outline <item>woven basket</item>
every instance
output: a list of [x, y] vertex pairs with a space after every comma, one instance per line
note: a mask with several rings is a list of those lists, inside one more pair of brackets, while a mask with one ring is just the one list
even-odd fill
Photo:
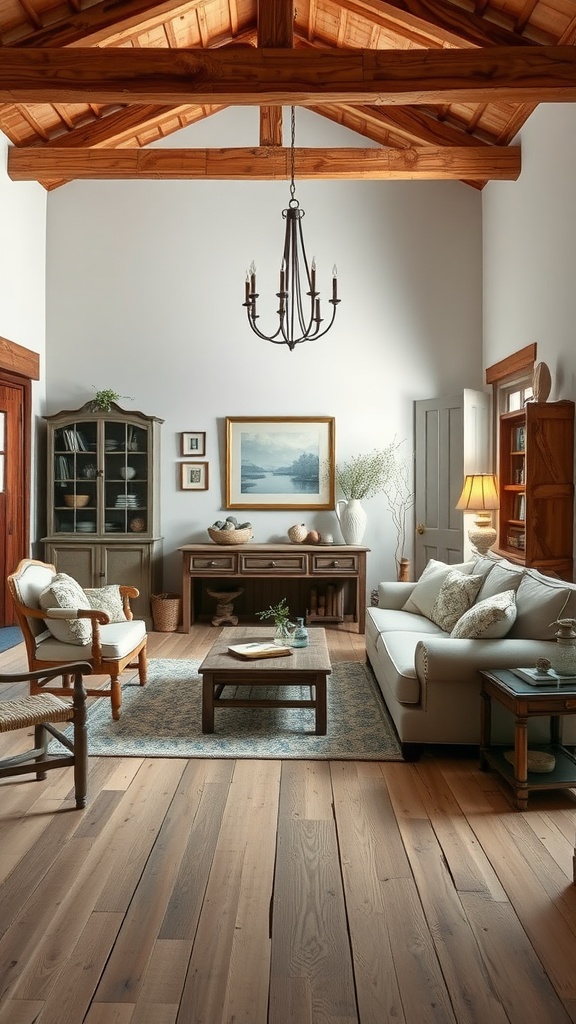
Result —
[[170, 632], [177, 631], [180, 623], [182, 599], [179, 594], [164, 593], [155, 595], [151, 595], [151, 605], [154, 627], [155, 631], [164, 632]]
[[251, 528], [239, 529], [227, 531], [225, 530], [219, 530], [212, 528], [208, 528], [208, 533], [210, 537], [216, 544], [227, 545], [247, 543], [252, 537], [253, 533]]

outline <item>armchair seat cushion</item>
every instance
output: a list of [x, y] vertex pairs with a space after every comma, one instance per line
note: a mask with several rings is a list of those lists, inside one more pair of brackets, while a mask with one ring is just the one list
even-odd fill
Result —
[[[130, 654], [146, 636], [146, 626], [143, 620], [129, 620], [119, 623], [112, 623], [100, 627], [102, 654], [103, 659], [118, 660]], [[50, 662], [57, 662], [70, 658], [70, 642], [62, 642], [52, 635], [37, 643], [35, 656], [38, 660]], [[81, 644], [75, 643], [75, 658], [82, 660], [91, 658], [91, 642]]]

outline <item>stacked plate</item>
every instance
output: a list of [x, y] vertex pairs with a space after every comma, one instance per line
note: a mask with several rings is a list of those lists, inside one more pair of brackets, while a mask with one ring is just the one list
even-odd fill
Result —
[[94, 522], [78, 522], [76, 525], [76, 532], [96, 532], [96, 526]]
[[108, 521], [105, 524], [105, 532], [124, 532], [122, 524]]
[[118, 495], [116, 499], [115, 506], [116, 508], [127, 509], [138, 509], [140, 507], [137, 495]]
[[105, 440], [105, 451], [109, 452], [117, 450], [119, 446], [119, 442], [114, 440]]

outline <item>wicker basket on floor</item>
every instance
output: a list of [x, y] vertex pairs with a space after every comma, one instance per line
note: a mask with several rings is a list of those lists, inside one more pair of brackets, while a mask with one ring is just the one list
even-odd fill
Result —
[[170, 632], [177, 631], [180, 624], [182, 600], [179, 594], [164, 593], [155, 595], [151, 595], [151, 605], [153, 621], [155, 631], [164, 632]]

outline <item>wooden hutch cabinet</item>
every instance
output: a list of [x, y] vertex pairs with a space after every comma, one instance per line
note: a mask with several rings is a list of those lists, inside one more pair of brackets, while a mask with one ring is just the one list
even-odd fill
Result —
[[573, 566], [574, 491], [573, 480], [574, 440], [574, 403], [569, 400], [552, 403], [527, 403], [523, 410], [504, 414], [500, 417], [499, 438], [499, 474], [500, 496], [498, 551], [515, 562], [572, 580]]
[[57, 570], [73, 576], [83, 587], [97, 587], [109, 584], [128, 584], [139, 588], [140, 597], [131, 603], [135, 616], [150, 621], [150, 595], [159, 589], [161, 571], [162, 539], [159, 535], [159, 495], [160, 419], [122, 410], [113, 403], [110, 412], [94, 411], [90, 402], [78, 410], [63, 412], [47, 417], [47, 536], [43, 538], [46, 560], [56, 565]]

